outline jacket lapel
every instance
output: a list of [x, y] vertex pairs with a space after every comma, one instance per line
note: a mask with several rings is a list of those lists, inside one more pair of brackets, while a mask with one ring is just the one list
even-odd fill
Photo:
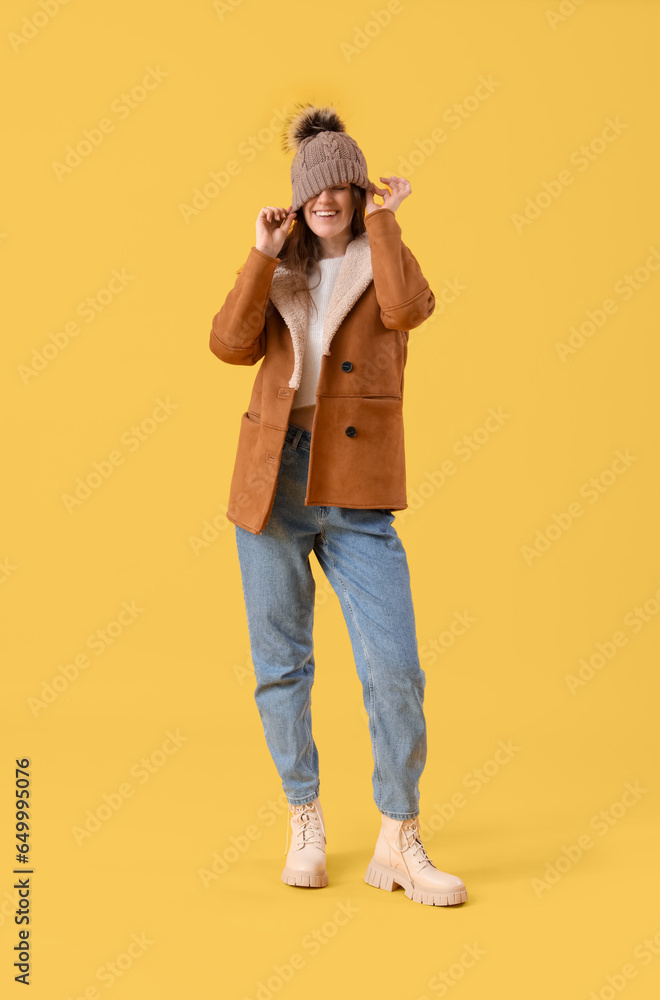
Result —
[[[373, 279], [369, 238], [366, 231], [349, 242], [335, 282], [323, 325], [323, 354], [329, 355], [332, 338], [343, 320]], [[284, 320], [291, 335], [294, 352], [294, 368], [288, 384], [290, 388], [298, 389], [300, 385], [308, 325], [307, 308], [302, 295], [293, 296], [293, 279], [291, 273], [282, 262], [275, 270], [272, 277], [270, 298]]]

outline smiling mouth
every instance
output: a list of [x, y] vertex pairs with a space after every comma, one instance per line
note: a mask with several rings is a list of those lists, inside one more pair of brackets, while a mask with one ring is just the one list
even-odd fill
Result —
[[314, 211], [313, 215], [314, 214], [320, 217], [326, 217], [328, 218], [333, 217], [337, 214], [337, 211], [331, 211], [333, 212], [325, 211]]

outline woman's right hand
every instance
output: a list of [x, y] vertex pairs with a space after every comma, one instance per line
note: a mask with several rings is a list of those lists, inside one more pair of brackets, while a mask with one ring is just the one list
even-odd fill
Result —
[[297, 214], [291, 211], [291, 206], [287, 209], [282, 207], [266, 206], [261, 209], [256, 221], [256, 249], [276, 259], [283, 244]]

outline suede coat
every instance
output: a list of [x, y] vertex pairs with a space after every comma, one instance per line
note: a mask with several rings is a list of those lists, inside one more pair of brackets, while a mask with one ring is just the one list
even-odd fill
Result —
[[[433, 314], [436, 299], [415, 257], [404, 243], [394, 211], [381, 206], [365, 216], [366, 232], [350, 241], [338, 273], [324, 321], [322, 356], [312, 428], [305, 505], [401, 510], [407, 507], [403, 412], [404, 369], [407, 359], [408, 332]], [[256, 535], [263, 533], [273, 507], [282, 452], [296, 390], [300, 384], [307, 331], [307, 308], [303, 295], [292, 296], [292, 274], [281, 260], [267, 255], [253, 246], [222, 307], [212, 320], [210, 350], [228, 364], [253, 365], [263, 359], [255, 377], [248, 406], [240, 417], [237, 448], [226, 515], [229, 520]]]

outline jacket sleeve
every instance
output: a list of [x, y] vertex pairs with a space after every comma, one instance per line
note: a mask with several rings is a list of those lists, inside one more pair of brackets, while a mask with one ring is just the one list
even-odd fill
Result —
[[263, 357], [266, 351], [266, 316], [273, 273], [280, 262], [280, 258], [267, 255], [253, 246], [221, 308], [213, 318], [210, 336], [210, 349], [220, 359], [230, 364], [253, 365]]
[[418, 326], [432, 314], [435, 308], [435, 297], [416, 259], [401, 239], [401, 229], [392, 210], [383, 207], [369, 213], [364, 219], [369, 236], [374, 284], [377, 300], [380, 306], [382, 323], [389, 329], [407, 331]]

